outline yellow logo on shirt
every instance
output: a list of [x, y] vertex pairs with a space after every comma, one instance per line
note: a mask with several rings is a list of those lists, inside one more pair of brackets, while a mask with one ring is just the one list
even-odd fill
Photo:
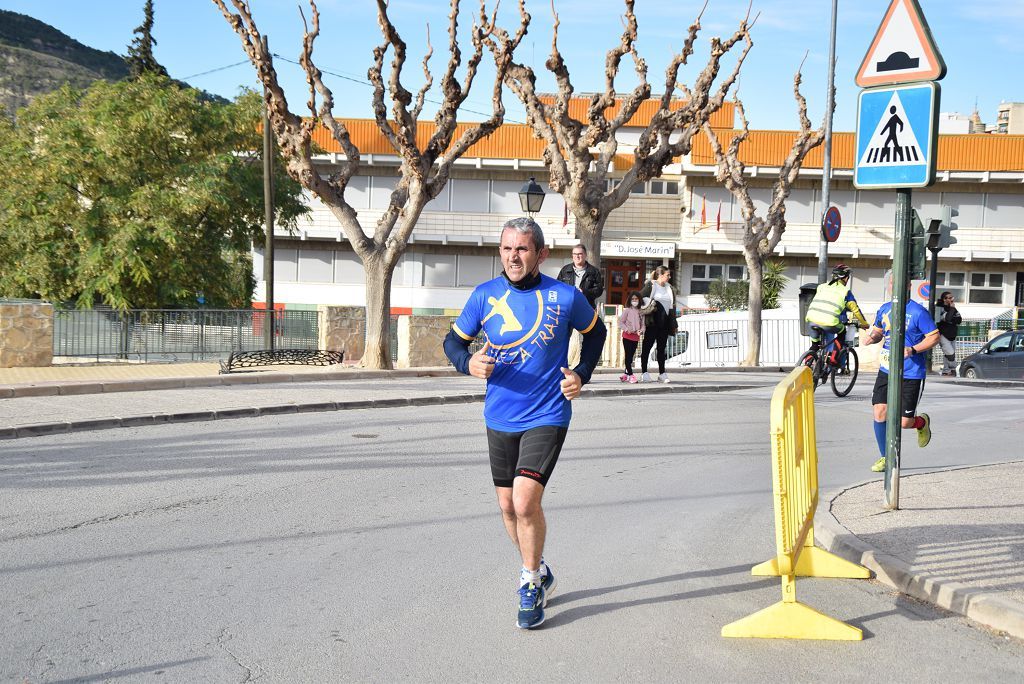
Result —
[[511, 292], [508, 290], [499, 300], [492, 296], [488, 297], [488, 302], [492, 307], [491, 311], [482, 319], [481, 323], [484, 323], [496, 314], [502, 318], [502, 326], [500, 330], [500, 334], [504, 334], [508, 332], [517, 332], [522, 330], [523, 326], [517, 319], [507, 301], [507, 299]]

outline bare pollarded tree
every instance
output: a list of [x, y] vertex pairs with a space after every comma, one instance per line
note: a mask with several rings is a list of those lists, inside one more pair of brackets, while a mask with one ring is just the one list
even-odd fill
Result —
[[[749, 15], [742, 20], [734, 33], [726, 39], [711, 38], [709, 59], [691, 87], [679, 81], [679, 70], [688, 63], [701, 27], [701, 13], [689, 28], [681, 49], [668, 62], [656, 108], [633, 150], [633, 163], [617, 186], [608, 189], [608, 172], [620, 145], [615, 134], [635, 116], [643, 103], [651, 98], [652, 87], [647, 80], [647, 65], [637, 52], [638, 25], [634, 10], [635, 0], [625, 0], [624, 29], [619, 45], [609, 50], [605, 59], [605, 91], [590, 96], [585, 121], [574, 119], [570, 112], [570, 102], [575, 91], [568, 68], [558, 48], [559, 19], [552, 2], [554, 29], [551, 53], [544, 64], [557, 83], [557, 93], [548, 96], [536, 90], [536, 75], [532, 67], [512, 62], [505, 73], [505, 83], [525, 105], [528, 123], [544, 144], [544, 160], [549, 172], [549, 186], [564, 197], [567, 206], [576, 219], [577, 236], [586, 246], [593, 262], [599, 260], [601, 238], [608, 215], [626, 201], [634, 185], [659, 176], [674, 159], [691, 151], [692, 139], [723, 104], [752, 45]], [[520, 31], [513, 35], [497, 26], [485, 40], [496, 57], [509, 56], [531, 18], [525, 9], [525, 0], [519, 0]], [[638, 85], [620, 97], [615, 85], [624, 56], [630, 55]], [[721, 59], [740, 42], [733, 70], [719, 80]], [[676, 100], [677, 90], [684, 101]]]
[[[314, 43], [320, 31], [320, 17], [315, 0], [309, 0], [311, 17], [308, 24], [303, 14], [305, 30], [299, 60], [305, 72], [308, 86], [307, 116], [292, 113], [274, 68], [273, 58], [245, 0], [212, 0], [241, 39], [242, 45], [263, 84], [271, 123], [287, 163], [288, 173], [323, 202], [337, 219], [364, 267], [366, 279], [367, 343], [363, 364], [371, 368], [390, 368], [389, 327], [391, 284], [394, 269], [426, 204], [440, 193], [449, 179], [453, 163], [477, 142], [494, 132], [502, 123], [505, 111], [501, 101], [502, 84], [515, 51], [527, 31], [525, 23], [511, 36], [504, 32], [501, 46], [490, 46], [497, 70], [491, 90], [493, 108], [490, 117], [480, 123], [457, 128], [457, 114], [470, 93], [486, 44], [494, 30], [494, 14], [489, 15], [482, 0], [470, 32], [472, 50], [460, 80], [458, 72], [464, 61], [458, 39], [459, 0], [450, 0], [448, 43], [450, 56], [440, 82], [441, 100], [434, 118], [434, 130], [421, 147], [417, 139], [418, 120], [434, 80], [428, 65], [433, 52], [430, 44], [422, 61], [424, 83], [415, 94], [404, 88], [402, 79], [408, 48], [389, 17], [387, 0], [377, 0], [378, 22], [383, 41], [374, 50], [368, 77], [373, 86], [372, 104], [377, 127], [401, 160], [400, 175], [388, 205], [374, 226], [365, 231], [354, 208], [345, 199], [346, 188], [360, 167], [360, 154], [344, 121], [333, 116], [334, 98], [313, 58]], [[313, 161], [313, 133], [319, 125], [325, 127], [344, 152], [345, 161], [329, 178], [322, 178]], [[388, 52], [392, 54], [389, 68], [384, 67]]]
[[[743, 248], [749, 281], [748, 307], [749, 311], [748, 349], [743, 365], [756, 366], [759, 362], [762, 316], [763, 269], [766, 260], [774, 254], [786, 228], [785, 205], [807, 154], [825, 140], [825, 121], [817, 130], [812, 130], [805, 99], [800, 92], [801, 74], [799, 69], [794, 78], [793, 90], [797, 105], [800, 128], [772, 186], [771, 199], [763, 217], [757, 215], [750, 193], [748, 178], [744, 175], [745, 165], [740, 158], [740, 147], [749, 137], [749, 124], [742, 104], [737, 97], [736, 106], [743, 128], [734, 135], [727, 148], [723, 148], [718, 136], [711, 126], [705, 124], [704, 129], [716, 159], [716, 178], [731, 192], [738, 202], [744, 222]], [[834, 101], [834, 87], [829, 96]]]

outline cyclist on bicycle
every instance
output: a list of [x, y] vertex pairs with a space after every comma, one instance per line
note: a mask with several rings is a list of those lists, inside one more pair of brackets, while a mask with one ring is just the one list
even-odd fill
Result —
[[[862, 313], [852, 292], [849, 282], [852, 270], [844, 264], [839, 264], [832, 271], [832, 277], [829, 282], [819, 285], [806, 315], [806, 321], [812, 325], [812, 341], [811, 350], [815, 352], [823, 346], [828, 349], [839, 333], [844, 330], [847, 320], [847, 312], [851, 312], [857, 321], [858, 328], [866, 329], [870, 326]], [[825, 337], [824, 346], [816, 328], [821, 329]], [[828, 362], [835, 364], [838, 357], [833, 356]]]

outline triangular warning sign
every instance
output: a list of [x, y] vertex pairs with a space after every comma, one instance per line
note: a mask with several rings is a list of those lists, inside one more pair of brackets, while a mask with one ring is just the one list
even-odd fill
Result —
[[867, 87], [920, 81], [939, 80], [946, 74], [945, 64], [933, 40], [925, 18], [917, 0], [892, 0], [875, 36], [857, 73], [855, 81], [858, 86]]
[[879, 120], [858, 163], [859, 168], [915, 165], [925, 163], [926, 151], [921, 148], [910, 124], [907, 114], [899, 97], [898, 91], [894, 91]]

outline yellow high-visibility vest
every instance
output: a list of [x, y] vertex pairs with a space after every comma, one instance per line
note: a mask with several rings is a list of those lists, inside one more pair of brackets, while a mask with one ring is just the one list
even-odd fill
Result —
[[839, 316], [846, 307], [846, 297], [850, 290], [849, 285], [839, 281], [822, 284], [817, 287], [816, 293], [809, 306], [806, 319], [810, 323], [824, 327], [837, 327], [840, 323]]

